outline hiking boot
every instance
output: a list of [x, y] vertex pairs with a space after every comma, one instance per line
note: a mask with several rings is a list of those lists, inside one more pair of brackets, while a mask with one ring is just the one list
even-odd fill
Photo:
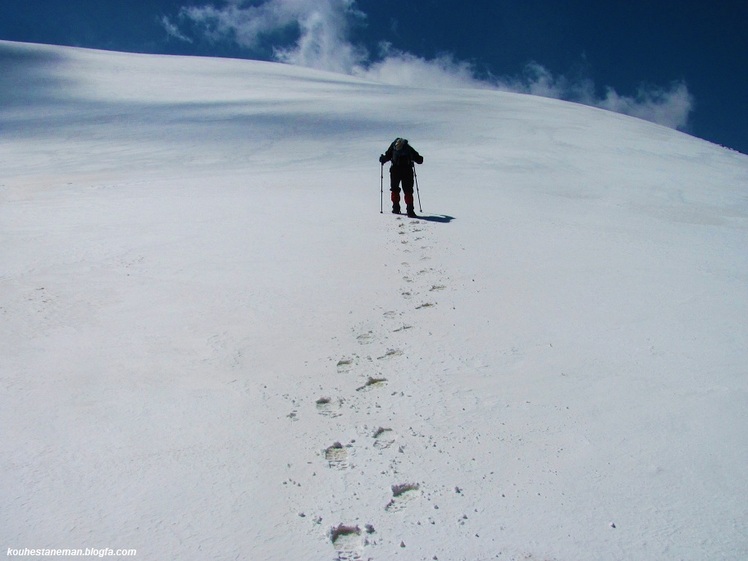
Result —
[[394, 214], [400, 214], [401, 211], [400, 206], [399, 204], [395, 203], [394, 205], [393, 203], [392, 212]]
[[412, 206], [408, 206], [407, 209], [407, 216], [413, 218], [418, 218], [413, 207]]

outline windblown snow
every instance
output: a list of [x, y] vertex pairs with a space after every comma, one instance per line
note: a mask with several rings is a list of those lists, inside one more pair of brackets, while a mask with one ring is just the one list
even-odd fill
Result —
[[[485, 90], [394, 87], [285, 65], [247, 61], [138, 55], [0, 42], [0, 425], [2, 433], [0, 547], [136, 549], [137, 559], [350, 560], [743, 560], [748, 554], [748, 157], [645, 121], [560, 101]], [[389, 214], [386, 170], [377, 159], [396, 136], [405, 136], [426, 159], [417, 174], [422, 220]]]

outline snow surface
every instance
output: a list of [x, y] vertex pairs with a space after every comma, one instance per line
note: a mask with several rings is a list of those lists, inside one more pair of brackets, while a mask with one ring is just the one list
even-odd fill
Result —
[[[0, 487], [0, 547], [137, 548], [137, 559], [296, 560], [745, 560], [748, 555], [748, 157], [644, 121], [560, 101], [492, 91], [395, 87], [285, 65], [248, 61], [136, 55], [0, 42], [0, 318], [2, 465]], [[426, 159], [417, 170], [424, 220], [393, 216], [380, 213], [380, 155], [395, 136], [407, 136]]]

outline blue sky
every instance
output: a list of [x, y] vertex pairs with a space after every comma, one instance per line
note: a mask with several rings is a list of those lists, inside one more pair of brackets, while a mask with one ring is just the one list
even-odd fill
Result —
[[365, 76], [395, 83], [425, 83], [498, 88], [572, 100], [646, 118], [748, 154], [748, 0], [608, 0], [252, 0], [1, 0], [0, 5], [0, 39], [139, 52], [237, 57], [276, 60]]

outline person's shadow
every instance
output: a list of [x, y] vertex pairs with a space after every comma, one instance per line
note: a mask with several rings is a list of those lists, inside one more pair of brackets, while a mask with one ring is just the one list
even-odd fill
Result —
[[449, 223], [455, 219], [454, 217], [447, 215], [431, 215], [427, 216], [423, 215], [418, 215], [418, 219], [431, 222], [444, 223]]

